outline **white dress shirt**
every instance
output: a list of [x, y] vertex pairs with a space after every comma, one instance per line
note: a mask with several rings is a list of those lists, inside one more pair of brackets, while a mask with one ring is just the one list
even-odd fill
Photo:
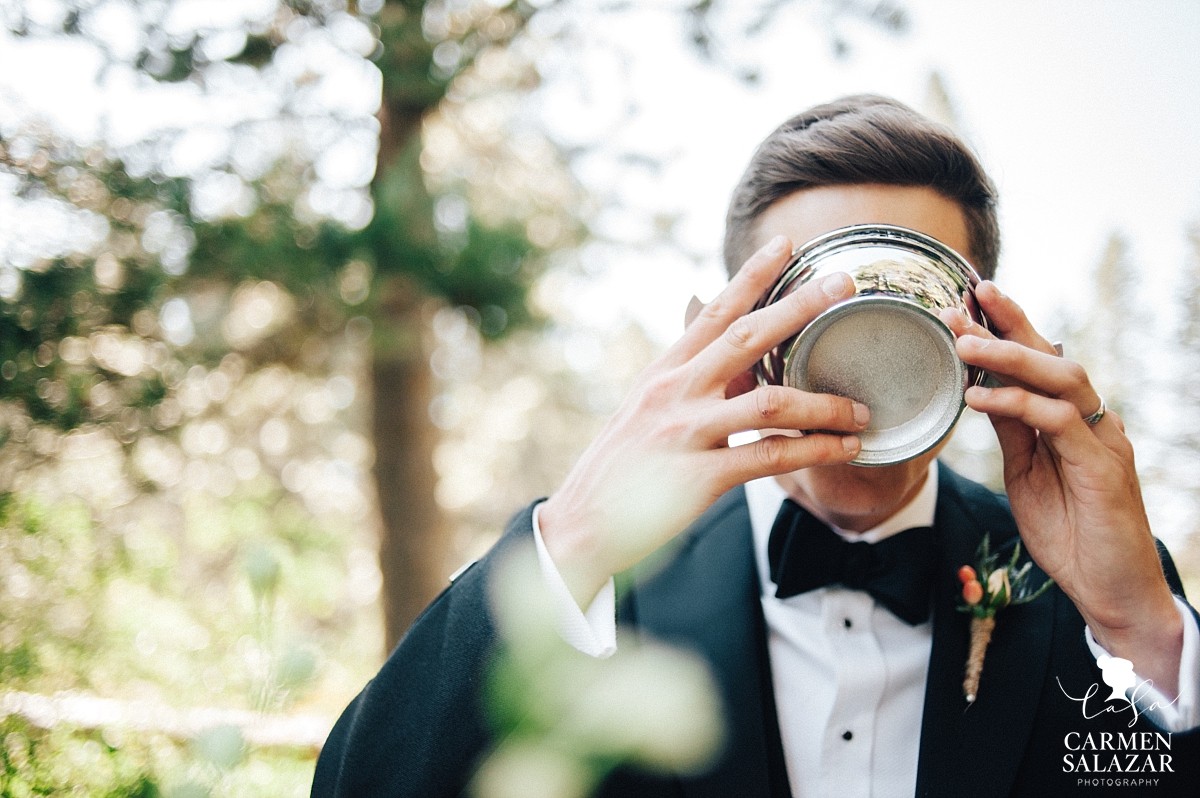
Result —
[[[768, 647], [779, 726], [791, 790], [794, 798], [878, 798], [913, 795], [915, 791], [924, 694], [932, 644], [932, 620], [910, 627], [863, 591], [829, 587], [778, 600], [769, 570], [766, 544], [786, 492], [770, 477], [745, 484], [768, 637]], [[615, 653], [615, 593], [611, 579], [584, 613], [573, 600], [542, 541], [535, 507], [533, 527], [541, 568], [558, 610], [562, 638], [582, 652], [599, 658]], [[1176, 598], [1185, 625], [1178, 700], [1165, 709], [1154, 710], [1147, 715], [1163, 729], [1178, 732], [1200, 725], [1196, 696], [1200, 689], [1200, 630], [1186, 604]], [[874, 543], [902, 530], [933, 524], [938, 488], [937, 465], [932, 462], [926, 483], [913, 501], [877, 527], [859, 534], [833, 529], [846, 540]], [[1106, 654], [1087, 630], [1086, 639], [1094, 657]], [[1167, 703], [1161, 695], [1149, 694], [1139, 704]]]
[[[832, 587], [822, 588], [784, 599], [776, 598], [767, 558], [767, 541], [786, 492], [773, 478], [746, 484], [766, 626], [777, 713], [790, 785], [794, 797], [887, 798], [914, 795], [926, 679], [932, 644], [932, 620], [910, 627], [863, 591]], [[858, 535], [833, 529], [846, 540], [874, 543], [913, 526], [932, 526], [937, 496], [937, 470], [933, 465], [924, 486], [911, 503], [879, 526]]]

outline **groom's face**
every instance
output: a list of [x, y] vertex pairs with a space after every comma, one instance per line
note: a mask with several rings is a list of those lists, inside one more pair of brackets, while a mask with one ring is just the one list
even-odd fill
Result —
[[[796, 247], [826, 232], [851, 225], [877, 223], [902, 226], [930, 235], [971, 259], [970, 239], [961, 206], [930, 188], [869, 185], [831, 186], [802, 190], [774, 203], [760, 216], [755, 230], [758, 247], [779, 234], [787, 235]], [[878, 524], [909, 503], [923, 485], [928, 466], [942, 446], [912, 460], [887, 467], [827, 466], [802, 470], [777, 478], [791, 496], [826, 520], [848, 530], [863, 531]], [[772, 434], [799, 434], [791, 431], [771, 430]]]

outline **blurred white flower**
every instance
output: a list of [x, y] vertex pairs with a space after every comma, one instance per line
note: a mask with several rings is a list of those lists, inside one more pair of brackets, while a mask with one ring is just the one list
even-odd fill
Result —
[[569, 755], [544, 746], [524, 742], [503, 747], [487, 760], [476, 777], [474, 792], [477, 798], [585, 798], [593, 781], [585, 767]]
[[702, 770], [718, 750], [724, 733], [715, 683], [705, 662], [693, 654], [660, 644], [625, 639], [617, 653], [609, 659], [590, 659], [573, 650], [559, 637], [557, 610], [542, 577], [536, 555], [531, 545], [512, 549], [497, 567], [491, 598], [505, 647], [503, 668], [512, 669], [509, 678], [496, 681], [488, 698], [502, 713], [525, 720], [485, 762], [472, 785], [478, 798], [503, 798], [507, 796], [582, 796], [617, 764], [633, 764], [656, 770], [687, 773]]

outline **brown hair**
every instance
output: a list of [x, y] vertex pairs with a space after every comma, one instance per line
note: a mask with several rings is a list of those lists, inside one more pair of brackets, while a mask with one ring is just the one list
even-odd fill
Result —
[[876, 95], [855, 95], [815, 107], [792, 118], [775, 130], [758, 148], [733, 193], [726, 221], [724, 257], [728, 273], [732, 276], [755, 249], [754, 238], [757, 219], [773, 203], [802, 189], [832, 185], [878, 184], [928, 187], [957, 202], [963, 210], [972, 251], [967, 254], [983, 278], [991, 278], [995, 274], [1000, 248], [996, 189], [973, 153], [949, 128], [931, 121], [900, 102]]

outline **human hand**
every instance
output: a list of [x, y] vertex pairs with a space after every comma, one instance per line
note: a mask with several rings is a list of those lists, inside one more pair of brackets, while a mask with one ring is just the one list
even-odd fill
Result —
[[942, 318], [958, 337], [957, 352], [964, 362], [990, 371], [1005, 387], [970, 387], [966, 394], [967, 406], [989, 415], [1003, 451], [1005, 485], [1015, 519], [1029, 554], [1075, 603], [1098, 642], [1115, 656], [1131, 660], [1139, 674], [1169, 696], [1177, 693], [1183, 624], [1165, 580], [1141, 496], [1132, 447], [1119, 417], [1110, 410], [1093, 426], [1083, 420], [1097, 411], [1102, 402], [1081, 365], [1058, 356], [1051, 344], [1034, 329], [1020, 307], [988, 280], [977, 287], [976, 298], [998, 335], [993, 335], [958, 311], [942, 311]]
[[[778, 386], [756, 387], [751, 368], [770, 349], [806, 325], [822, 311], [853, 294], [852, 280], [842, 273], [802, 287], [782, 300], [756, 311], [752, 308], [778, 276], [791, 255], [791, 241], [780, 235], [751, 257], [723, 291], [694, 318], [680, 339], [640, 374], [628, 396], [555, 493], [539, 509], [539, 527], [548, 550], [581, 607], [586, 605], [609, 577], [637, 563], [681, 531], [726, 491], [747, 481], [816, 465], [848, 462], [858, 455], [861, 443], [854, 434], [868, 426], [868, 408], [849, 399]], [[830, 431], [794, 437], [778, 435], [731, 449], [727, 436], [740, 431], [765, 428]]]

